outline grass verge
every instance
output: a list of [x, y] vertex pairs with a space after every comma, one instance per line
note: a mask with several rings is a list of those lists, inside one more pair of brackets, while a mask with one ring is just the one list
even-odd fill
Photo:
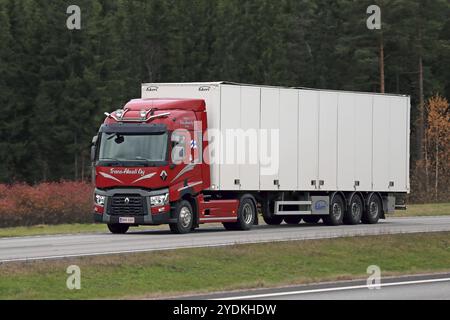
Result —
[[[92, 299], [115, 298], [150, 298], [181, 294], [202, 293], [225, 290], [256, 288], [334, 280], [348, 279], [367, 276], [366, 271], [369, 265], [379, 265], [384, 275], [408, 274], [450, 271], [450, 232], [428, 234], [379, 236], [248, 245], [219, 248], [186, 249], [180, 250], [137, 254], [108, 256], [22, 263], [11, 263], [0, 265], [0, 299]], [[71, 291], [66, 288], [66, 268], [70, 265], [78, 265], [81, 269], [81, 291]]]
[[408, 209], [405, 211], [397, 211], [394, 216], [400, 217], [404, 217], [427, 216], [441, 216], [450, 215], [450, 203], [438, 203], [434, 204], [426, 204], [412, 205], [408, 205]]

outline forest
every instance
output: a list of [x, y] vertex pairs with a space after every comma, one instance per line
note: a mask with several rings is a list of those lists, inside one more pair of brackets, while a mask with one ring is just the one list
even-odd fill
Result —
[[[229, 81], [244, 83], [374, 92], [399, 93], [412, 96], [411, 171], [413, 197], [415, 201], [448, 201], [450, 197], [450, 48], [450, 0], [228, 0], [78, 0], [74, 1], [18, 0], [0, 0], [0, 183], [9, 184], [20, 182], [32, 184], [65, 180], [87, 182], [90, 178], [89, 150], [91, 141], [103, 119], [103, 113], [115, 110], [131, 99], [140, 96], [140, 83], [148, 82]], [[367, 8], [374, 3], [381, 8], [381, 30], [370, 30], [367, 26]], [[75, 3], [81, 10], [81, 30], [68, 30], [66, 23], [68, 18], [67, 7]]]

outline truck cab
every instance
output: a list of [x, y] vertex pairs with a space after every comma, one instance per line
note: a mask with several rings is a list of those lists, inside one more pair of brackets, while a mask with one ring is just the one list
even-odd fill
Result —
[[[94, 198], [94, 218], [96, 222], [107, 224], [112, 233], [126, 233], [131, 226], [169, 224], [173, 233], [186, 233], [207, 222], [237, 223], [238, 200], [223, 200], [209, 201], [202, 191], [210, 189], [210, 169], [202, 155], [208, 144], [206, 135], [207, 121], [205, 101], [196, 99], [138, 99], [131, 101], [122, 108], [110, 114], [106, 113], [106, 118], [93, 142], [91, 153], [95, 185]], [[256, 207], [254, 207], [251, 215], [256, 216]], [[253, 216], [248, 227], [254, 222]]]

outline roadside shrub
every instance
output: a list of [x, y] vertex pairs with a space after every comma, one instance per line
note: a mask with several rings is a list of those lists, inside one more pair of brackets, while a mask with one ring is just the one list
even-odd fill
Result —
[[75, 182], [62, 182], [58, 183], [44, 183], [33, 186], [22, 184], [4, 185], [0, 184], [0, 227], [28, 226], [46, 224], [88, 223], [92, 221], [92, 194], [93, 190], [91, 185], [87, 183]]

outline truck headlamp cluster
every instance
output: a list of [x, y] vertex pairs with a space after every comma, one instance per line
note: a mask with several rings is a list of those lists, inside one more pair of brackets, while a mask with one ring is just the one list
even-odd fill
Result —
[[106, 198], [105, 196], [99, 195], [96, 194], [95, 197], [95, 204], [99, 206], [104, 207]]
[[151, 206], [153, 207], [157, 207], [167, 205], [169, 202], [169, 195], [168, 193], [163, 195], [158, 196], [154, 196], [150, 198]]

